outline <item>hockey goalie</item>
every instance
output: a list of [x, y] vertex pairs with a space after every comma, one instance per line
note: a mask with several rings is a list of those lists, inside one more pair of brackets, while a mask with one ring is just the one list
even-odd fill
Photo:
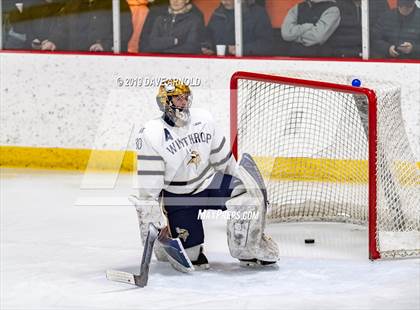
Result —
[[168, 261], [175, 269], [186, 272], [196, 269], [208, 269], [209, 264], [204, 252], [204, 235], [203, 224], [198, 215], [200, 210], [222, 210], [240, 215], [245, 213], [254, 212], [259, 215], [255, 220], [240, 216], [230, 217], [227, 222], [227, 239], [231, 255], [246, 266], [275, 264], [279, 257], [278, 247], [274, 241], [264, 234], [268, 201], [264, 183], [256, 165], [249, 154], [244, 154], [238, 164], [230, 151], [229, 144], [220, 132], [211, 115], [204, 110], [191, 108], [192, 96], [189, 86], [178, 80], [167, 80], [159, 88], [156, 102], [163, 113], [161, 117], [149, 121], [137, 134], [136, 139], [139, 195], [130, 197], [131, 201], [136, 207], [143, 244], [149, 232], [149, 223], [158, 228], [159, 235], [154, 245], [154, 253], [159, 261]]

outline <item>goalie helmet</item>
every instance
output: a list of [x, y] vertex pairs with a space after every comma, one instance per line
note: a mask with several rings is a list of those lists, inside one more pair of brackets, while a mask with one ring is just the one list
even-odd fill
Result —
[[189, 86], [184, 83], [180, 81], [175, 79], [164, 81], [159, 88], [158, 93], [156, 98], [159, 108], [165, 115], [175, 126], [180, 127], [185, 126], [189, 122], [190, 114], [189, 109], [191, 105], [192, 99], [191, 92]]

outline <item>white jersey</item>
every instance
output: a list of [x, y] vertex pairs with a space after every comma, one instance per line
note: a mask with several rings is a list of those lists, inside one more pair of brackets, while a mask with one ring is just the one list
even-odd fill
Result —
[[146, 123], [145, 127], [141, 129], [136, 140], [137, 156], [137, 171], [141, 197], [150, 196], [157, 199], [162, 189], [176, 194], [197, 193], [205, 189], [212, 179], [216, 170], [220, 170], [233, 175], [236, 164], [235, 160], [231, 153], [229, 144], [225, 137], [221, 134], [209, 112], [199, 109], [190, 109], [190, 119], [189, 124], [183, 127], [172, 127], [162, 118], [157, 118]]

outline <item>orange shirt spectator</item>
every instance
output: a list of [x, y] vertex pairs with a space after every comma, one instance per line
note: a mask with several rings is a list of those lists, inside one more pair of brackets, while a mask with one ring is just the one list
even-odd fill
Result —
[[128, 52], [133, 53], [138, 52], [138, 47], [140, 43], [140, 35], [142, 31], [144, 23], [149, 12], [148, 4], [154, 0], [127, 0], [131, 10], [132, 14], [133, 29], [133, 33], [131, 38], [128, 44]]

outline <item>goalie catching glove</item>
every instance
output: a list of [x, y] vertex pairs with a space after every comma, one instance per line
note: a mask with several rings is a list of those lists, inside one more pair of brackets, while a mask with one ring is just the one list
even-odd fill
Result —
[[[149, 223], [154, 224], [158, 229], [162, 229], [165, 225], [165, 221], [162, 214], [159, 204], [156, 200], [152, 199], [145, 199], [141, 200], [133, 195], [129, 197], [129, 201], [135, 206], [137, 214], [138, 219], [141, 238], [143, 247], [149, 231]], [[153, 247], [156, 258], [160, 261], [168, 261], [165, 253], [161, 245], [157, 241]]]

